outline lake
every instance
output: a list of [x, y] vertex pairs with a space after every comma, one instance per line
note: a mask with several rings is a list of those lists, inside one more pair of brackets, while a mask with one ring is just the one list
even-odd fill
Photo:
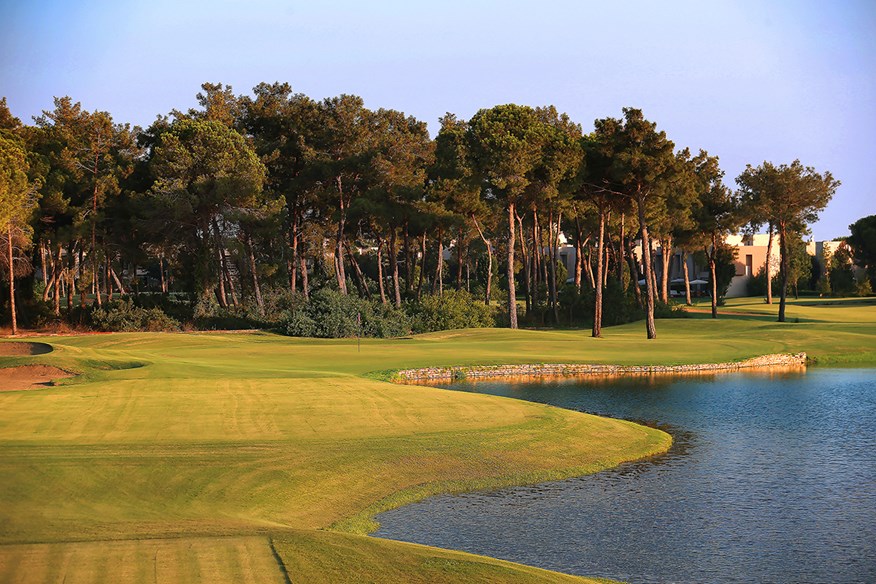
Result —
[[462, 550], [574, 574], [605, 577], [636, 583], [770, 582], [775, 583], [876, 582], [876, 369], [810, 369], [803, 373], [728, 373], [697, 377], [652, 376], [606, 379], [584, 378], [527, 382], [490, 381], [453, 383], [449, 389], [493, 394], [657, 425], [673, 435], [675, 442], [669, 454], [584, 477], [532, 486], [433, 498], [379, 515], [381, 526], [375, 536]]

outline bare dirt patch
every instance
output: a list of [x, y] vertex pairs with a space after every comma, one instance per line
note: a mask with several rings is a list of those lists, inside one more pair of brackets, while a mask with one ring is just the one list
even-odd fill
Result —
[[52, 352], [53, 348], [49, 344], [37, 342], [0, 342], [0, 356], [19, 356], [42, 355]]
[[56, 367], [45, 365], [26, 365], [16, 367], [0, 368], [0, 391], [9, 391], [37, 389], [53, 385], [53, 381], [58, 379], [72, 377], [74, 374]]

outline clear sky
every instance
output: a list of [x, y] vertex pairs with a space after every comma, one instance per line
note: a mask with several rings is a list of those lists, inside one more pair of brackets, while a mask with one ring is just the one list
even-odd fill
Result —
[[428, 122], [434, 134], [440, 116], [449, 111], [467, 119], [478, 109], [504, 103], [557, 106], [589, 131], [595, 118], [621, 115], [622, 106], [638, 107], [680, 147], [703, 148], [720, 157], [729, 185], [748, 163], [801, 161], [821, 171], [830, 170], [843, 184], [813, 230], [816, 240], [846, 235], [848, 223], [876, 212], [876, 1], [796, 1], [504, 1], [204, 0], [0, 0], [0, 89], [14, 114], [26, 121], [52, 106], [52, 96], [69, 95], [89, 110], [108, 110], [116, 121], [148, 125], [157, 115], [193, 106], [202, 81], [230, 83], [237, 93], [248, 93], [259, 82], [285, 81], [316, 100], [346, 92], [361, 95], [369, 108], [395, 108]]

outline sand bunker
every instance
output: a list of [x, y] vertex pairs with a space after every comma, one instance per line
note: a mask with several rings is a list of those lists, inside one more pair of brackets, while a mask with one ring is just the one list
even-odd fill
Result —
[[23, 366], [7, 368], [0, 368], [0, 391], [11, 391], [43, 388], [52, 385], [54, 380], [63, 378], [72, 377], [74, 374], [52, 366], [44, 365], [26, 365]]
[[49, 353], [53, 350], [52, 346], [48, 344], [39, 342], [0, 342], [0, 356], [20, 356], [41, 355]]

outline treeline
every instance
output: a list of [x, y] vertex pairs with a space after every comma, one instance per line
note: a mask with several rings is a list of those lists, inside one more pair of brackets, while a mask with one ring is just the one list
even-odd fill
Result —
[[[159, 117], [146, 129], [115, 122], [108, 112], [88, 112], [68, 97], [55, 99], [54, 108], [25, 126], [0, 102], [0, 148], [4, 165], [1, 225], [5, 232], [5, 271], [10, 290], [18, 277], [23, 293], [7, 295], [14, 315], [84, 321], [111, 329], [114, 317], [146, 327], [166, 317], [198, 326], [278, 324], [292, 334], [347, 335], [363, 332], [363, 314], [371, 318], [371, 335], [499, 322], [516, 328], [520, 322], [542, 325], [591, 323], [593, 336], [601, 336], [601, 325], [645, 318], [648, 339], [656, 337], [655, 312], [669, 304], [669, 270], [673, 254], [702, 254], [711, 270], [713, 315], [717, 315], [721, 266], [732, 264], [732, 251], [723, 245], [724, 236], [745, 226], [778, 232], [781, 243], [781, 321], [789, 274], [787, 242], [814, 220], [840, 183], [801, 164], [748, 166], [733, 190], [725, 185], [717, 157], [679, 148], [636, 108], [624, 108], [622, 117], [598, 119], [587, 131], [555, 108], [506, 105], [480, 110], [467, 121], [447, 113], [434, 140], [423, 122], [395, 110], [366, 108], [361, 98], [349, 94], [317, 101], [282, 83], [258, 84], [251, 95], [236, 96], [228, 85], [206, 83], [197, 97], [199, 108]], [[576, 251], [575, 267], [568, 273], [557, 252], [563, 237]], [[347, 320], [332, 327], [325, 324], [331, 315]], [[501, 300], [501, 313], [475, 307], [496, 305]], [[688, 304], [690, 278], [683, 259]], [[118, 305], [117, 298], [134, 296], [136, 301]], [[452, 289], [453, 300], [440, 301]]]

